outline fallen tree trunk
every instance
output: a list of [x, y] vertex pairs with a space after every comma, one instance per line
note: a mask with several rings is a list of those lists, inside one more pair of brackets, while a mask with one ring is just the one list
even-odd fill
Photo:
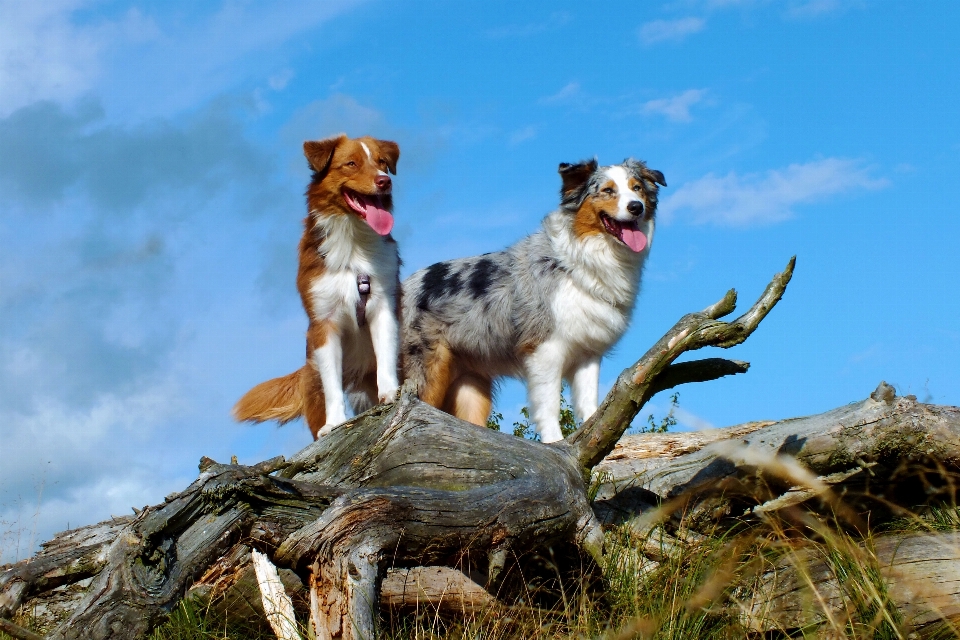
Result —
[[[395, 566], [437, 565], [477, 567], [490, 590], [498, 585], [507, 556], [560, 541], [570, 541], [598, 560], [602, 557], [603, 533], [586, 493], [592, 467], [610, 451], [645, 402], [656, 392], [689, 381], [700, 381], [745, 371], [747, 364], [717, 359], [672, 365], [681, 354], [707, 346], [731, 346], [744, 341], [781, 297], [793, 271], [793, 259], [785, 272], [777, 275], [754, 306], [730, 324], [718, 319], [733, 312], [737, 295], [732, 290], [717, 304], [681, 319], [637, 364], [624, 372], [597, 412], [567, 441], [549, 446], [470, 426], [420, 402], [406, 386], [395, 404], [380, 406], [341, 426], [287, 461], [277, 459], [253, 466], [205, 464], [193, 485], [124, 523], [110, 542], [96, 542], [96, 563], [83, 562], [83, 571], [60, 571], [62, 586], [72, 579], [93, 579], [76, 608], [49, 633], [49, 638], [140, 638], [163, 619], [196, 580], [241, 541], [265, 551], [279, 566], [293, 569], [314, 586], [315, 619], [331, 636], [372, 637], [381, 578], [388, 562]], [[0, 574], [0, 618], [12, 615], [29, 598], [49, 590], [51, 566], [59, 561], [45, 552]], [[69, 552], [63, 561], [73, 564], [94, 550]], [[110, 537], [100, 528], [86, 531], [91, 535]]]
[[[818, 630], [817, 637], [914, 637], [960, 637], [960, 513], [957, 509], [957, 481], [960, 477], [960, 408], [919, 403], [914, 396], [896, 397], [893, 388], [883, 383], [866, 399], [822, 414], [776, 422], [754, 422], [719, 430], [674, 434], [644, 434], [624, 437], [611, 454], [595, 468], [602, 481], [593, 505], [600, 521], [610, 524], [628, 524], [642, 534], [671, 515], [682, 514], [683, 523], [673, 527], [674, 536], [659, 534], [642, 549], [654, 566], [673, 544], [685, 544], [684, 535], [701, 525], [705, 531], [725, 519], [776, 519], [778, 562], [732, 591], [740, 595], [743, 627], [757, 633], [794, 635]], [[783, 517], [813, 528], [808, 535], [793, 537], [783, 532]], [[833, 529], [807, 517], [810, 510], [839, 517], [842, 526]], [[931, 523], [927, 511], [940, 517]]]
[[830, 557], [807, 547], [785, 556], [763, 575], [745, 610], [747, 627], [758, 632], [796, 629], [833, 623], [849, 617], [848, 609], [866, 604], [866, 599], [857, 591], [872, 590], [895, 606], [904, 623], [915, 629], [960, 619], [960, 532], [915, 532], [881, 536], [852, 550], [848, 560], [857, 560], [859, 575], [850, 576], [843, 558]]
[[[191, 587], [227, 582], [255, 548], [267, 554], [279, 568], [294, 572], [312, 591], [311, 612], [320, 637], [373, 637], [386, 568], [455, 567], [478, 577], [488, 593], [496, 593], [508, 559], [556, 543], [571, 543], [602, 564], [604, 537], [601, 521], [627, 520], [663, 501], [683, 499], [691, 506], [738, 486], [762, 487], [766, 503], [783, 498], [796, 502], [829, 495], [830, 473], [849, 479], [874, 464], [895, 469], [898, 456], [935, 459], [948, 466], [957, 464], [957, 409], [934, 407], [884, 396], [813, 418], [735, 428], [708, 447], [704, 435], [690, 436], [684, 455], [648, 457], [621, 455], [634, 440], [625, 440], [618, 455], [614, 448], [633, 419], [653, 394], [686, 382], [704, 381], [746, 371], [747, 364], [718, 358], [674, 364], [681, 354], [707, 346], [730, 347], [745, 340], [782, 296], [793, 271], [793, 260], [746, 313], [730, 323], [719, 320], [735, 309], [734, 291], [704, 311], [687, 315], [618, 380], [595, 414], [563, 442], [546, 445], [471, 426], [420, 402], [406, 386], [395, 403], [380, 406], [348, 422], [287, 460], [280, 458], [249, 466], [203, 461], [199, 478], [187, 489], [132, 517], [60, 534], [35, 557], [0, 571], [0, 618], [8, 618], [60, 593], [62, 597], [45, 618], [47, 638], [141, 638], [162, 621]], [[595, 502], [588, 495], [595, 468], [605, 479]], [[733, 437], [749, 439], [753, 447], [723, 447]], [[776, 454], [792, 454], [801, 464], [789, 464]]]
[[[801, 486], [780, 486], [783, 492], [772, 497], [780, 502], [754, 506], [756, 512], [798, 503], [820, 495], [827, 484], [845, 490], [856, 488], [859, 496], [847, 495], [847, 500], [869, 500], [873, 509], [897, 510], [897, 505], [911, 506], [925, 502], [932, 488], [923, 488], [926, 495], [901, 497], [887, 493], [899, 481], [906, 482], [919, 465], [954, 470], [960, 468], [960, 408], [919, 403], [914, 396], [898, 397], [890, 386], [883, 383], [866, 399], [821, 414], [775, 422], [754, 422], [725, 429], [675, 434], [646, 434], [625, 437], [595, 470], [604, 480], [596, 498], [600, 502], [617, 498], [612, 504], [633, 513], [643, 509], [629, 507], [630, 496], [639, 501], [646, 494], [649, 500], [691, 496], [743, 475], [745, 469], [766, 468], [781, 476], [799, 471], [795, 469], [774, 469], [788, 461], [795, 462], [815, 477], [801, 475], [793, 479]], [[910, 482], [898, 490], [909, 493], [917, 487]], [[870, 493], [871, 482], [879, 489]]]

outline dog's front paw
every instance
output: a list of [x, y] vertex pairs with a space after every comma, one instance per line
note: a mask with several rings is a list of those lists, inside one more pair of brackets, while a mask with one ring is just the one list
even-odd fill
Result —
[[315, 439], [319, 439], [331, 433], [334, 427], [338, 426], [339, 423], [328, 423], [319, 429], [316, 434]]
[[548, 425], [540, 430], [540, 437], [542, 442], [546, 444], [563, 440], [563, 436], [559, 424], [555, 425]]
[[384, 391], [378, 391], [378, 401], [381, 403], [391, 403], [396, 401], [399, 390], [399, 386], [395, 386]]

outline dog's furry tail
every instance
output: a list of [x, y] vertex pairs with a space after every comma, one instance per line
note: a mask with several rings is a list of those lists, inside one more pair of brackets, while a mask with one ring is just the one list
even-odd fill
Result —
[[259, 384], [250, 390], [237, 402], [232, 411], [233, 417], [238, 421], [262, 422], [276, 419], [281, 425], [299, 417], [303, 414], [303, 379], [305, 367], [285, 376], [272, 379]]

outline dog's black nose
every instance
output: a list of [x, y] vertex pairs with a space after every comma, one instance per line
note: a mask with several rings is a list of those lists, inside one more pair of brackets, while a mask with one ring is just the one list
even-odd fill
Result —
[[377, 188], [381, 191], [389, 191], [392, 185], [392, 181], [390, 177], [386, 175], [378, 175], [374, 181]]
[[642, 201], [631, 201], [627, 206], [627, 211], [631, 214], [635, 216], [639, 216], [643, 213], [644, 207]]

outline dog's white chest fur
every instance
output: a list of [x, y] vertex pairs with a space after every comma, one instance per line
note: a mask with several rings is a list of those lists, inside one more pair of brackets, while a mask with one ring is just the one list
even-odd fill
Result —
[[552, 300], [553, 315], [557, 318], [556, 337], [566, 344], [571, 351], [593, 354], [601, 354], [608, 350], [626, 330], [629, 320], [629, 309], [620, 308], [605, 301], [589, 295], [572, 278], [566, 278]]
[[[557, 213], [545, 220], [545, 227], [560, 260], [566, 268], [566, 274], [552, 299], [552, 311], [556, 321], [554, 339], [569, 352], [571, 359], [576, 360], [605, 353], [626, 332], [639, 289], [640, 273], [647, 254], [632, 254], [619, 249], [605, 235], [577, 239]], [[647, 232], [652, 237], [652, 221]]]
[[321, 219], [317, 225], [319, 231], [327, 236], [319, 248], [324, 257], [325, 272], [310, 284], [310, 296], [314, 318], [331, 322], [343, 333], [352, 333], [358, 330], [356, 310], [360, 297], [357, 278], [360, 274], [369, 276], [371, 289], [366, 310], [368, 317], [384, 311], [393, 312], [396, 306], [398, 271], [397, 245], [374, 233], [361, 221], [343, 215]]

